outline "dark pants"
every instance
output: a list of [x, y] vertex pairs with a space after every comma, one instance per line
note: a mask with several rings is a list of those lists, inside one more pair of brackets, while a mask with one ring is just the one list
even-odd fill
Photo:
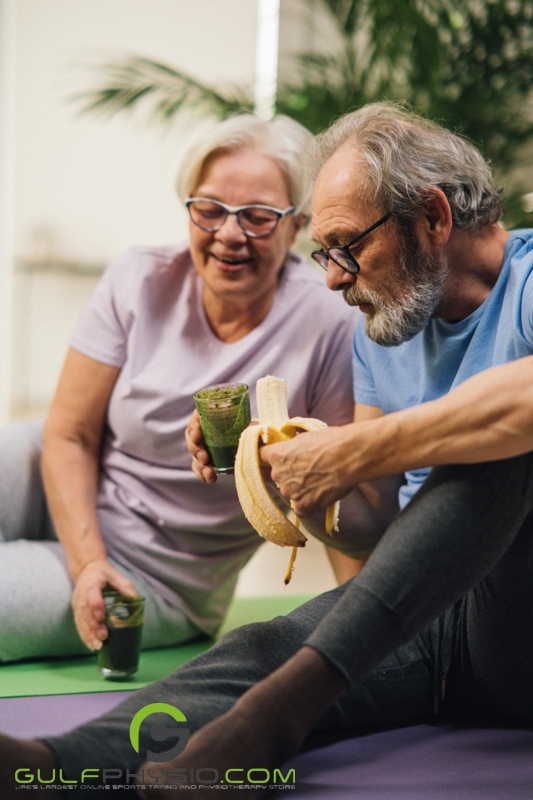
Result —
[[[140, 751], [137, 755], [129, 741], [129, 726], [136, 711], [149, 703], [166, 702], [183, 710], [192, 731], [225, 712], [244, 691], [281, 665], [307, 641], [328, 656], [352, 683], [350, 690], [328, 710], [312, 734], [347, 735], [365, 730], [417, 723], [433, 719], [435, 696], [446, 678], [447, 696], [442, 706], [453, 719], [477, 718], [530, 725], [533, 721], [533, 692], [530, 687], [533, 659], [533, 454], [485, 464], [436, 468], [410, 504], [391, 525], [359, 576], [341, 587], [314, 599], [285, 617], [246, 626], [227, 634], [218, 644], [167, 677], [139, 691], [108, 714], [64, 736], [46, 739], [57, 755], [66, 777], [89, 767], [136, 769], [144, 759], [148, 748], [155, 749], [149, 733], [156, 717], [141, 725]], [[78, 791], [69, 791], [69, 797], [76, 798]]]

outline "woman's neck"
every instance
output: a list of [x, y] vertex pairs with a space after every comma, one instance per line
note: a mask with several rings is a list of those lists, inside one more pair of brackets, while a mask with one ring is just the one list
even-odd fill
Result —
[[276, 293], [275, 289], [251, 301], [242, 297], [233, 300], [223, 299], [211, 292], [204, 283], [203, 295], [202, 299], [206, 317], [210, 326], [217, 338], [226, 343], [231, 343], [237, 341], [247, 335], [262, 322], [270, 311]]

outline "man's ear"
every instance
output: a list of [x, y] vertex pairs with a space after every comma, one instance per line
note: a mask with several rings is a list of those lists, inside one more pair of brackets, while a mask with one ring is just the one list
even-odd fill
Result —
[[453, 226], [452, 213], [449, 203], [443, 191], [436, 187], [432, 187], [428, 199], [421, 208], [418, 221], [419, 231], [431, 245], [441, 246], [446, 244], [449, 238]]

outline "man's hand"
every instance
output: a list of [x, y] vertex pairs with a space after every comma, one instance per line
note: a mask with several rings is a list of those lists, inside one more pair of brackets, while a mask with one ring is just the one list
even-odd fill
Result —
[[217, 478], [216, 474], [213, 468], [210, 464], [210, 459], [204, 443], [198, 414], [195, 410], [188, 424], [185, 434], [186, 441], [188, 449], [193, 459], [191, 467], [196, 476], [203, 482], [211, 484], [216, 482]]
[[105, 616], [105, 604], [102, 593], [104, 587], [108, 586], [126, 595], [136, 595], [137, 591], [131, 582], [111, 566], [107, 560], [99, 559], [90, 562], [82, 569], [77, 578], [72, 598], [72, 604], [77, 630], [83, 642], [92, 650], [100, 649], [108, 634], [107, 628], [103, 623]]
[[[331, 704], [343, 694], [347, 687], [344, 677], [325, 657], [312, 648], [304, 646], [280, 668], [246, 692], [227, 713], [209, 723], [194, 734], [183, 753], [165, 765], [167, 769], [176, 768], [195, 770], [206, 765], [217, 770], [222, 781], [228, 769], [240, 770], [237, 774], [246, 777], [249, 769], [258, 768], [271, 770], [279, 767], [297, 753], [306, 735]], [[189, 789], [176, 786], [174, 790], [159, 790], [162, 797], [198, 800], [209, 800], [213, 793], [211, 789]], [[149, 768], [154, 775], [160, 774], [160, 764], [149, 762], [143, 765], [145, 772], [144, 784], [154, 784], [147, 774]], [[269, 791], [267, 784], [263, 789], [246, 789], [246, 797], [259, 798]], [[142, 798], [150, 798], [154, 792], [148, 788], [136, 790]]]
[[356, 483], [351, 476], [350, 449], [346, 445], [345, 429], [353, 426], [331, 427], [318, 432], [300, 434], [291, 440], [262, 447], [260, 451], [261, 461], [272, 468], [271, 473], [272, 480], [278, 485], [280, 493], [291, 502], [296, 514], [301, 517], [314, 513], [346, 495]]

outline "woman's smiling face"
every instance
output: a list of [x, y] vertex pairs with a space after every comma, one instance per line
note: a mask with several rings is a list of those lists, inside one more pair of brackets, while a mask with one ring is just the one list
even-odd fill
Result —
[[[293, 217], [289, 215], [280, 220], [275, 230], [264, 238], [248, 238], [238, 223], [235, 215], [231, 213], [218, 231], [206, 232], [190, 221], [190, 246], [193, 262], [205, 285], [205, 299], [234, 302], [241, 300], [248, 304], [265, 299], [276, 292], [278, 276], [297, 231]], [[282, 210], [291, 205], [286, 179], [279, 164], [270, 156], [252, 148], [244, 148], [236, 151], [226, 151], [208, 158], [202, 170], [198, 184], [191, 194], [196, 197], [213, 199], [234, 207], [259, 204], [271, 206]]]

